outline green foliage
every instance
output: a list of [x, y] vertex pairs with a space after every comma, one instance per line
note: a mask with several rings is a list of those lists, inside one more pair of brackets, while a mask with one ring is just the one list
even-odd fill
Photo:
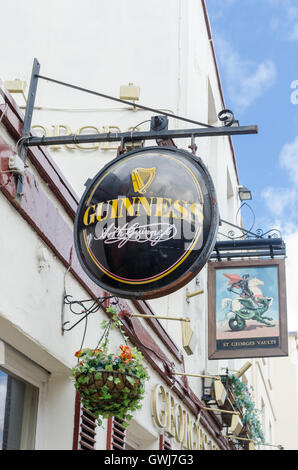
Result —
[[243, 416], [242, 421], [244, 425], [248, 428], [250, 435], [251, 439], [257, 444], [264, 444], [265, 440], [259, 416], [261, 411], [255, 408], [255, 404], [253, 400], [252, 393], [252, 387], [249, 387], [238, 378], [234, 374], [229, 377], [229, 382], [232, 388], [233, 393], [235, 397], [235, 404], [238, 409], [242, 411]]

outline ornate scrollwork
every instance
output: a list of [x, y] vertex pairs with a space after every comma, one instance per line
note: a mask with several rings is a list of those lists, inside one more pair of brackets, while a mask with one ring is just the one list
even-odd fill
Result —
[[83, 320], [88, 318], [89, 314], [94, 313], [99, 310], [106, 301], [113, 298], [115, 299], [111, 303], [111, 305], [116, 305], [119, 300], [113, 296], [100, 297], [95, 299], [91, 298], [92, 299], [80, 300], [72, 300], [72, 295], [65, 295], [64, 300], [64, 305], [68, 305], [71, 312], [76, 315], [85, 315], [81, 319], [71, 326], [66, 328], [65, 326], [71, 322], [67, 321], [62, 324], [62, 328], [63, 332], [65, 331], [69, 331], [72, 329]]
[[228, 109], [225, 109], [220, 112], [219, 111], [218, 118], [219, 120], [224, 123], [225, 126], [230, 126], [235, 122], [235, 118], [233, 113], [232, 111]]
[[266, 231], [266, 232], [259, 228], [254, 230], [255, 220], [255, 214], [251, 206], [246, 202], [240, 206], [237, 212], [236, 216], [236, 220], [237, 220], [241, 210], [245, 208], [249, 209], [252, 217], [252, 221], [251, 225], [248, 230], [243, 227], [236, 225], [224, 220], [221, 220], [222, 223], [229, 225], [235, 229], [230, 229], [227, 233], [223, 233], [219, 232], [219, 235], [232, 240], [255, 239], [277, 238], [281, 238], [281, 232], [277, 229], [274, 228]]

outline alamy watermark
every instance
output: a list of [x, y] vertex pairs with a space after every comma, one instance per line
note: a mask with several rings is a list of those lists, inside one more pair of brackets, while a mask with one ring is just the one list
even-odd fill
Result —
[[298, 80], [295, 80], [291, 82], [290, 88], [294, 90], [291, 94], [291, 103], [294, 104], [298, 104]]

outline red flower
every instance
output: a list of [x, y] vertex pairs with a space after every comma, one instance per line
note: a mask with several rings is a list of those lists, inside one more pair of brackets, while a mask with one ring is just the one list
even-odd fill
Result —
[[80, 350], [75, 353], [75, 357], [80, 357], [86, 353], [89, 349], [87, 348], [85, 349]]
[[100, 349], [93, 349], [92, 352], [95, 356], [96, 355], [102, 352], [102, 350]]
[[[80, 350], [75, 353], [75, 357], [80, 357], [87, 353], [87, 352], [91, 350], [89, 348], [85, 348], [85, 349]], [[91, 352], [95, 355], [96, 355], [102, 352], [102, 350], [100, 349], [92, 349]]]
[[127, 363], [131, 361], [132, 357], [132, 355], [131, 350], [129, 346], [120, 346], [120, 349], [122, 352], [120, 356], [120, 357], [124, 363]]

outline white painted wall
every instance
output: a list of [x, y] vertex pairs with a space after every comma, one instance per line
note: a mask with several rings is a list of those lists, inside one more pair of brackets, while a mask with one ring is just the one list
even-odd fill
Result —
[[[131, 82], [141, 87], [140, 103], [200, 121], [214, 123], [214, 113], [210, 106], [211, 101], [217, 113], [223, 109], [202, 9], [200, 1], [191, 0], [152, 0], [145, 2], [134, 0], [109, 1], [87, 0], [83, 3], [76, 0], [52, 1], [48, 3], [31, 0], [24, 2], [12, 0], [3, 7], [6, 20], [2, 24], [0, 58], [2, 80], [21, 78], [29, 83], [33, 58], [37, 57], [41, 64], [41, 74], [118, 97], [121, 85]], [[64, 449], [71, 447], [74, 404], [74, 390], [69, 380], [70, 368], [75, 363], [73, 355], [80, 345], [84, 327], [83, 323], [65, 335], [61, 336], [61, 309], [64, 284], [68, 293], [75, 298], [83, 298], [87, 295], [84, 291], [4, 198], [0, 194], [0, 209], [4, 223], [0, 233], [1, 260], [11, 274], [0, 270], [0, 283], [6, 294], [0, 297], [0, 320], [3, 325], [1, 333], [8, 342], [52, 373], [46, 390], [47, 398], [41, 411], [43, 417], [44, 437], [38, 444], [39, 448]], [[105, 126], [117, 126], [123, 131], [149, 118], [151, 113], [129, 109], [125, 106], [49, 83], [40, 80], [32, 124], [44, 126], [51, 131], [58, 125], [68, 126], [73, 133], [84, 126], [96, 126], [101, 132]], [[186, 371], [196, 373], [220, 371], [223, 363], [207, 361], [207, 280], [205, 270], [199, 275], [200, 287], [205, 293], [186, 302], [186, 287], [173, 295], [149, 302], [157, 313], [165, 315], [189, 316], [199, 341], [194, 356], [185, 356]], [[221, 217], [234, 222], [237, 208], [237, 179], [228, 138], [197, 139], [198, 153], [209, 168], [216, 187]], [[85, 181], [95, 175], [103, 165], [115, 157], [116, 150], [102, 150], [102, 145], [90, 151], [76, 148], [49, 149], [52, 156], [78, 194], [82, 195]], [[102, 313], [89, 316], [85, 346], [96, 345]], [[166, 320], [161, 322], [181, 349], [181, 323]], [[147, 431], [157, 435], [151, 420], [148, 394], [140, 423], [145, 415]], [[196, 394], [201, 395], [201, 381], [190, 377], [189, 382]], [[197, 127], [170, 118], [169, 128]], [[42, 246], [49, 261], [40, 270], [38, 258]], [[228, 171], [234, 195], [227, 204], [227, 175]], [[177, 146], [187, 149], [190, 141], [176, 141]], [[104, 431], [100, 431], [99, 448], [104, 448]], [[194, 279], [187, 287], [191, 292], [198, 289]], [[157, 379], [154, 375], [147, 389], [151, 390]], [[119, 335], [113, 339], [114, 347], [119, 341]], [[150, 128], [148, 123], [141, 126], [144, 130]]]
[[285, 450], [298, 450], [298, 361], [298, 332], [289, 332], [288, 341], [289, 339], [289, 356], [277, 358], [271, 361], [270, 367], [271, 371], [271, 380], [273, 391], [273, 397], [276, 408], [276, 417], [278, 425], [275, 430], [275, 436], [274, 434], [275, 443], [283, 446]]

